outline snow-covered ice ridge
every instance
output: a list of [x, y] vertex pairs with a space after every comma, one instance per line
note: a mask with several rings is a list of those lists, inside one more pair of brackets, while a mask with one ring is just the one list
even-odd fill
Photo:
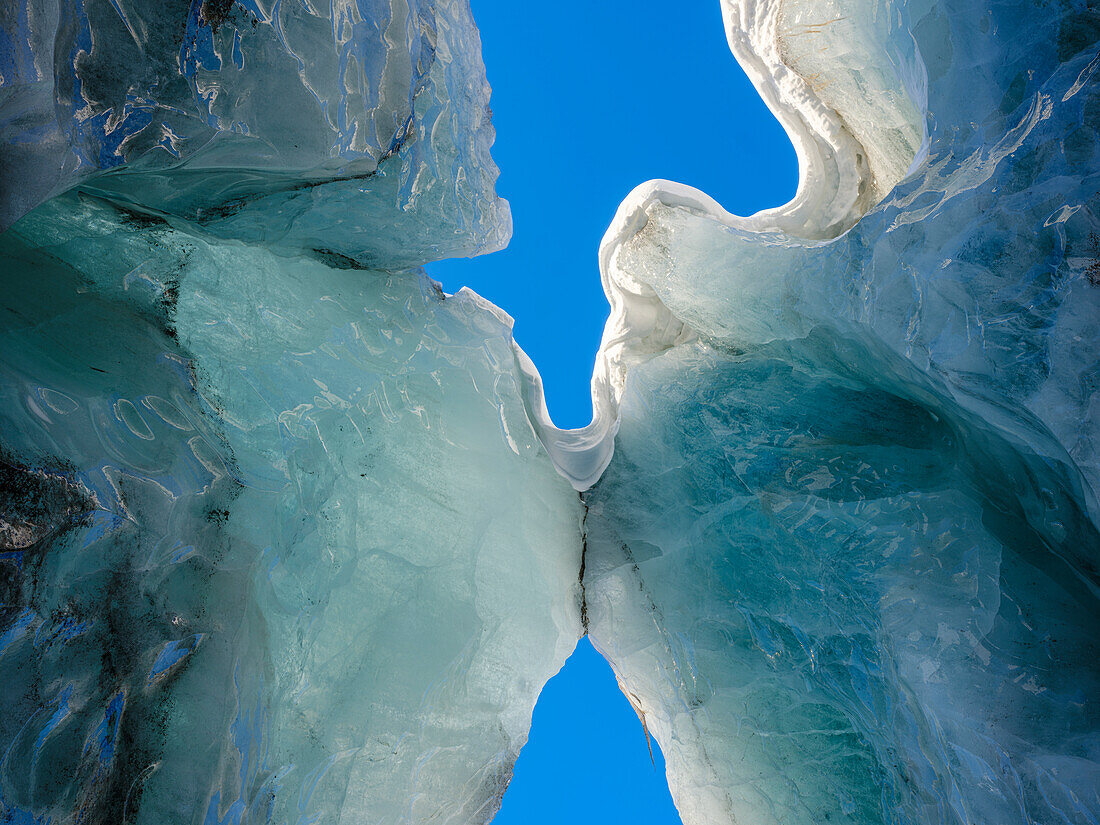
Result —
[[0, 9], [3, 184], [0, 200], [0, 422], [0, 819], [94, 823], [487, 823], [498, 807], [542, 686], [585, 632], [606, 656], [667, 757], [669, 786], [684, 823], [1096, 823], [1100, 817], [1100, 638], [1095, 397], [1099, 324], [1100, 14], [1086, 3], [844, 0], [723, 3], [729, 46], [796, 145], [802, 176], [792, 203], [749, 217], [732, 216], [701, 192], [669, 182], [644, 183], [625, 200], [599, 249], [600, 271], [612, 308], [593, 379], [594, 422], [566, 432], [549, 421], [537, 371], [513, 340], [511, 318], [467, 289], [448, 296], [418, 268], [430, 260], [496, 249], [510, 236], [507, 204], [496, 196], [488, 96], [476, 29], [465, 0], [338, 2], [23, 0]]

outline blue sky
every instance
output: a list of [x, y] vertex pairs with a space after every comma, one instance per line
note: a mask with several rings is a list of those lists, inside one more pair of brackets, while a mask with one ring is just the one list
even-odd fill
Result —
[[[515, 336], [541, 371], [551, 415], [558, 426], [579, 427], [590, 421], [589, 378], [608, 309], [597, 269], [597, 246], [619, 203], [639, 182], [660, 177], [696, 186], [739, 215], [787, 202], [798, 184], [794, 149], [727, 50], [718, 0], [558, 0], [554, 3], [470, 0], [481, 34], [497, 134], [493, 155], [501, 170], [497, 191], [511, 202], [515, 231], [508, 249], [488, 256], [436, 263], [427, 269], [451, 293], [467, 285], [515, 317]], [[665, 782], [663, 759], [657, 747], [653, 766], [638, 719], [617, 687], [609, 667], [584, 639], [572, 658], [544, 689], [536, 708], [530, 737], [494, 825], [680, 825]]]
[[638, 183], [660, 177], [699, 187], [732, 212], [745, 215], [789, 201], [798, 183], [794, 149], [731, 55], [726, 44], [718, 0], [559, 0], [549, 3], [508, 0], [470, 0], [480, 30], [497, 136], [492, 154], [501, 171], [497, 189], [511, 204], [515, 232], [507, 249], [492, 255], [435, 263], [428, 270], [451, 293], [465, 284], [504, 309], [516, 320], [515, 336], [541, 370], [551, 415], [558, 426], [582, 427], [591, 417], [588, 383], [608, 308], [600, 283], [597, 264], [598, 243], [621, 201]]
[[560, 672], [544, 688], [535, 709], [530, 738], [517, 762], [513, 778], [493, 825], [681, 825], [664, 777], [666, 767], [658, 746], [654, 745], [654, 759], [651, 763], [643, 726], [618, 688], [610, 667], [585, 637]]

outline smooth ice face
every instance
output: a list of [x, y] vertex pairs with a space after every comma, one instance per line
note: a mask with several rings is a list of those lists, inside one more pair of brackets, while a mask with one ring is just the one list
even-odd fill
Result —
[[4, 633], [0, 653], [5, 686], [1, 804], [7, 815], [104, 822], [485, 822], [495, 810], [527, 731], [538, 690], [561, 665], [581, 633], [577, 598], [581, 512], [576, 494], [554, 470], [524, 415], [509, 325], [470, 292], [446, 298], [420, 273], [333, 269], [317, 259], [289, 259], [236, 243], [212, 243], [89, 200], [63, 196], [35, 212], [4, 236], [3, 434], [4, 505]]
[[[87, 0], [18, 0], [0, 12], [0, 32], [8, 62], [0, 76], [4, 179], [11, 182], [0, 196], [0, 229], [45, 199], [81, 181], [112, 199], [192, 222], [211, 234], [297, 249], [325, 249], [378, 266], [412, 266], [442, 257], [474, 254], [503, 247], [511, 231], [508, 207], [493, 191], [498, 170], [488, 154], [493, 137], [478, 35], [465, 0], [380, 0], [368, 3], [261, 3]], [[399, 241], [392, 231], [395, 222], [403, 225]]]
[[850, 136], [858, 154], [852, 164], [860, 170], [861, 184], [858, 191], [864, 210], [880, 201], [903, 178], [920, 153], [925, 136], [924, 113], [926, 90], [924, 72], [912, 39], [904, 36], [909, 9], [871, 0], [785, 0], [780, 3], [760, 5], [775, 16], [775, 36], [779, 62], [807, 85], [817, 104], [832, 115], [838, 130]]
[[1093, 573], [1100, 537], [1081, 507], [1081, 488], [1065, 471], [1003, 440], [984, 422], [960, 413], [902, 360], [817, 330], [804, 340], [735, 353], [697, 344], [679, 347], [631, 372], [614, 458], [602, 480], [586, 496], [586, 610], [592, 639], [610, 660], [666, 755], [670, 788], [685, 825], [724, 823], [1092, 822], [1098, 814], [1100, 715], [1089, 699], [1100, 687], [1097, 590]]

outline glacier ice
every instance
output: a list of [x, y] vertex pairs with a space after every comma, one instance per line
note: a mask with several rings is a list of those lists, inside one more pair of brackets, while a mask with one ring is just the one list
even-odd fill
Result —
[[4, 406], [6, 490], [25, 490], [6, 545], [4, 762], [0, 766], [6, 814], [106, 822], [427, 821], [444, 813], [457, 821], [482, 821], [494, 811], [526, 733], [538, 688], [558, 669], [579, 636], [580, 502], [549, 461], [524, 413], [508, 324], [469, 292], [446, 298], [423, 274], [334, 268], [319, 260], [280, 257], [260, 247], [202, 239], [87, 198], [65, 195], [37, 209], [4, 235]]
[[1100, 721], [1092, 705], [1097, 689], [1097, 424], [1093, 402], [1100, 312], [1096, 290], [1098, 53], [1100, 17], [1075, 4], [852, 3], [725, 4], [731, 48], [755, 52], [744, 64], [775, 80], [764, 92], [796, 141], [804, 177], [792, 204], [747, 218], [734, 216], [694, 189], [659, 181], [640, 186], [623, 204], [601, 247], [601, 267], [614, 310], [595, 384], [617, 426], [614, 457], [586, 498], [586, 616], [592, 641], [608, 657], [667, 755], [671, 791], [686, 822], [1095, 822], [1100, 820]]
[[478, 36], [465, 0], [374, 0], [370, 2], [228, 2], [224, 0], [15, 0], [0, 11], [0, 37], [6, 51], [0, 93], [4, 177], [8, 183], [0, 196], [0, 229], [40, 202], [78, 182], [118, 202], [186, 220], [215, 236], [297, 248], [323, 249], [390, 267], [498, 249], [511, 234], [508, 208], [493, 192], [497, 171], [489, 155], [492, 133]]
[[18, 0], [0, 9], [0, 261], [0, 659], [0, 819], [13, 822], [486, 823], [497, 809], [541, 686], [587, 632], [667, 757], [669, 785], [684, 823], [1095, 823], [1100, 820], [1098, 437], [1097, 407], [1100, 14], [1087, 3], [966, 0], [721, 0], [729, 47], [794, 142], [802, 174], [792, 202], [745, 218], [698, 191], [666, 180], [644, 183], [625, 199], [599, 248], [600, 273], [612, 309], [592, 378], [594, 421], [578, 431], [553, 426], [535, 366], [513, 341], [509, 316], [467, 289], [449, 296], [418, 267], [431, 260], [499, 249], [511, 233], [507, 203], [496, 196], [488, 89], [466, 0], [288, 1]]
[[[3, 189], [11, 218], [55, 188], [79, 185], [28, 212], [0, 238], [3, 471], [0, 658], [6, 703], [0, 728], [0, 817], [6, 821], [194, 823], [486, 821], [496, 809], [526, 733], [539, 687], [559, 668], [581, 632], [578, 601], [581, 503], [550, 462], [525, 414], [509, 318], [468, 291], [448, 297], [415, 266], [437, 257], [493, 249], [508, 237], [507, 204], [495, 197], [485, 81], [468, 8], [463, 2], [407, 3], [332, 6], [284, 3], [248, 11], [241, 4], [63, 3], [56, 38], [47, 27], [51, 3], [23, 4], [4, 29], [16, 39], [30, 31], [61, 56], [73, 54], [68, 37], [91, 37], [92, 49], [58, 62], [31, 42], [34, 65], [66, 69], [55, 83], [44, 68], [29, 85], [5, 79], [5, 113], [18, 114], [12, 101], [79, 89], [89, 104], [45, 131], [25, 117], [7, 119], [5, 183], [24, 177], [35, 186]], [[203, 59], [176, 65], [172, 29], [195, 33]], [[62, 180], [49, 180], [58, 133], [68, 141]], [[212, 7], [230, 16], [203, 20]]]
[[630, 373], [614, 460], [587, 498], [586, 609], [592, 639], [613, 663], [666, 753], [670, 786], [685, 822], [1088, 822], [1096, 813], [1098, 716], [1089, 698], [1100, 689], [1098, 611], [1093, 571], [1100, 537], [1080, 505], [1080, 488], [1068, 473], [990, 432], [983, 421], [957, 410], [900, 359], [818, 329], [801, 339], [738, 352], [697, 342], [672, 349]]

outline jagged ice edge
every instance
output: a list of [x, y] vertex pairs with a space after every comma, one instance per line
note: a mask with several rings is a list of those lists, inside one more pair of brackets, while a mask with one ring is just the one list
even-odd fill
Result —
[[[597, 354], [591, 382], [593, 420], [583, 428], [565, 429], [555, 426], [547, 409], [543, 381], [533, 361], [513, 338], [516, 363], [523, 376], [523, 396], [529, 420], [558, 472], [580, 493], [593, 486], [610, 463], [619, 422], [619, 403], [631, 368], [675, 346], [695, 340], [697, 333], [668, 309], [652, 289], [618, 264], [618, 253], [647, 225], [649, 210], [657, 204], [688, 211], [744, 233], [790, 238], [808, 246], [832, 241], [852, 228], [873, 206], [867, 152], [836, 112], [822, 101], [809, 82], [782, 61], [777, 33], [783, 0], [719, 0], [729, 49], [794, 145], [798, 162], [800, 183], [789, 203], [745, 217], [734, 215], [702, 191], [687, 185], [660, 179], [642, 183], [625, 198], [600, 243], [598, 260], [602, 284], [611, 309]], [[895, 67], [907, 95], [922, 117], [922, 142], [905, 175], [910, 175], [927, 159], [929, 143], [927, 120], [927, 74], [915, 48], [911, 63]], [[513, 320], [507, 313], [465, 287], [461, 290], [512, 329]]]

